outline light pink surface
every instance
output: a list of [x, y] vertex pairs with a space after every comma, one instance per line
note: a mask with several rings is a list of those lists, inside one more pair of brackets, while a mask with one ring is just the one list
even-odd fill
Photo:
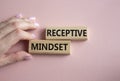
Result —
[[[47, 55], [34, 56], [34, 59], [29, 61], [25, 61], [13, 64], [0, 69], [0, 81], [120, 81], [120, 27], [120, 0], [0, 0], [0, 20], [2, 20], [13, 15], [17, 13], [22, 13], [26, 16], [36, 16], [41, 26], [40, 28], [39, 28], [35, 31], [37, 35], [41, 35], [39, 37], [40, 39], [43, 34], [43, 28], [44, 28], [48, 25], [64, 26], [68, 25], [75, 26], [84, 25], [88, 26], [88, 30], [89, 32], [88, 34], [89, 38], [87, 41], [83, 42], [78, 42], [72, 41], [71, 48], [71, 55], [67, 56]], [[18, 45], [18, 50], [25, 49], [22, 45]], [[13, 51], [16, 51], [15, 47]]]

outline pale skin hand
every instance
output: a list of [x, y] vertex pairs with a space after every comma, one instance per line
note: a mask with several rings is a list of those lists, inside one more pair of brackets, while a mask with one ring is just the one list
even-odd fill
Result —
[[26, 30], [32, 29], [36, 29], [39, 25], [39, 24], [35, 22], [35, 18], [33, 17], [28, 18], [24, 18], [20, 13], [19, 15], [12, 17], [7, 20], [4, 21], [0, 23], [0, 67], [9, 64], [19, 61], [24, 60], [26, 60], [32, 57], [30, 54], [24, 51], [21, 51], [13, 53], [7, 53], [10, 48], [21, 40], [27, 40], [34, 39], [35, 37], [35, 35], [28, 32]]

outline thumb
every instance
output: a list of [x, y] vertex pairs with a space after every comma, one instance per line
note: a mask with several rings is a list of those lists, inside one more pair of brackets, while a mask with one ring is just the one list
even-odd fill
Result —
[[27, 60], [32, 59], [32, 55], [31, 55], [28, 53], [24, 51], [22, 51], [18, 52], [9, 54], [4, 54], [4, 55], [0, 57], [0, 67], [13, 63], [24, 60]]

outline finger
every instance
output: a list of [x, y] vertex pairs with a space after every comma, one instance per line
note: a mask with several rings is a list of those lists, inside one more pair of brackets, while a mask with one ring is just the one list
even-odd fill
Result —
[[0, 28], [4, 27], [4, 25], [5, 27], [7, 23], [8, 25], [9, 21], [10, 21], [14, 19], [20, 18], [18, 19], [23, 18], [23, 16], [20, 12], [20, 14], [18, 14], [15, 16], [13, 16], [8, 19], [4, 21], [0, 22]]
[[22, 30], [19, 29], [17, 30], [13, 32], [12, 32], [6, 36], [1, 39], [0, 42], [1, 49], [0, 50], [1, 54], [3, 54], [7, 52], [8, 50], [9, 49], [15, 44], [21, 40], [28, 40], [36, 38], [35, 37], [35, 35], [33, 34], [31, 34]]
[[38, 27], [39, 25], [39, 24], [35, 22], [36, 23], [32, 23], [23, 21], [18, 21], [20, 22], [15, 22], [8, 24], [5, 28], [4, 26], [1, 30], [0, 28], [0, 39], [9, 33], [17, 29], [27, 30], [30, 29], [34, 29]]
[[37, 18], [33, 17], [28, 18], [30, 19], [26, 18], [16, 19], [10, 21], [9, 24], [13, 24], [13, 26], [17, 26], [16, 27], [21, 29], [24, 30], [34, 29], [40, 26], [39, 25], [35, 20]]
[[[5, 21], [0, 23], [0, 28], [6, 27], [6, 25], [13, 23], [17, 23], [15, 24], [19, 26], [19, 27], [24, 29], [24, 26], [26, 31], [28, 29], [33, 29], [37, 27], [38, 26], [40, 25], [37, 23], [36, 22], [36, 18], [35, 17], [25, 18], [20, 14], [21, 15], [15, 16], [14, 16]], [[20, 24], [20, 22], [24, 22], [22, 23], [23, 25]], [[25, 27], [26, 25], [27, 27]]]
[[10, 22], [21, 21], [32, 22], [36, 22], [36, 17], [29, 17], [27, 18], [23, 17], [19, 18], [15, 17], [8, 21], [10, 24]]
[[14, 26], [23, 30], [35, 29], [35, 28], [39, 27], [39, 24], [36, 22], [32, 22], [23, 20], [19, 20], [19, 21], [12, 22], [13, 26]]
[[13, 63], [24, 60], [27, 60], [32, 59], [32, 55], [31, 55], [28, 53], [23, 51], [19, 51], [21, 52], [18, 52], [10, 54], [5, 54], [1, 57], [0, 58], [0, 67], [3, 66]]
[[35, 23], [36, 22], [36, 18], [35, 17], [23, 18], [25, 17], [21, 18], [13, 18], [6, 23], [20, 22], [21, 21], [29, 23]]

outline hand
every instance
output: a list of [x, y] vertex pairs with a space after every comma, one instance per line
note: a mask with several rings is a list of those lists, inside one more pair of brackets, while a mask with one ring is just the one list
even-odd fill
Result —
[[37, 24], [34, 17], [26, 18], [24, 18], [20, 13], [19, 15], [12, 17], [7, 20], [4, 21], [0, 23], [0, 67], [5, 65], [13, 63], [19, 61], [24, 60], [26, 60], [33, 57], [28, 53], [24, 51], [21, 51], [13, 53], [7, 53], [10, 48], [21, 40], [27, 40], [34, 39], [35, 37], [35, 35], [33, 34], [28, 33], [26, 30], [32, 29], [36, 29], [39, 25], [38, 22]]

